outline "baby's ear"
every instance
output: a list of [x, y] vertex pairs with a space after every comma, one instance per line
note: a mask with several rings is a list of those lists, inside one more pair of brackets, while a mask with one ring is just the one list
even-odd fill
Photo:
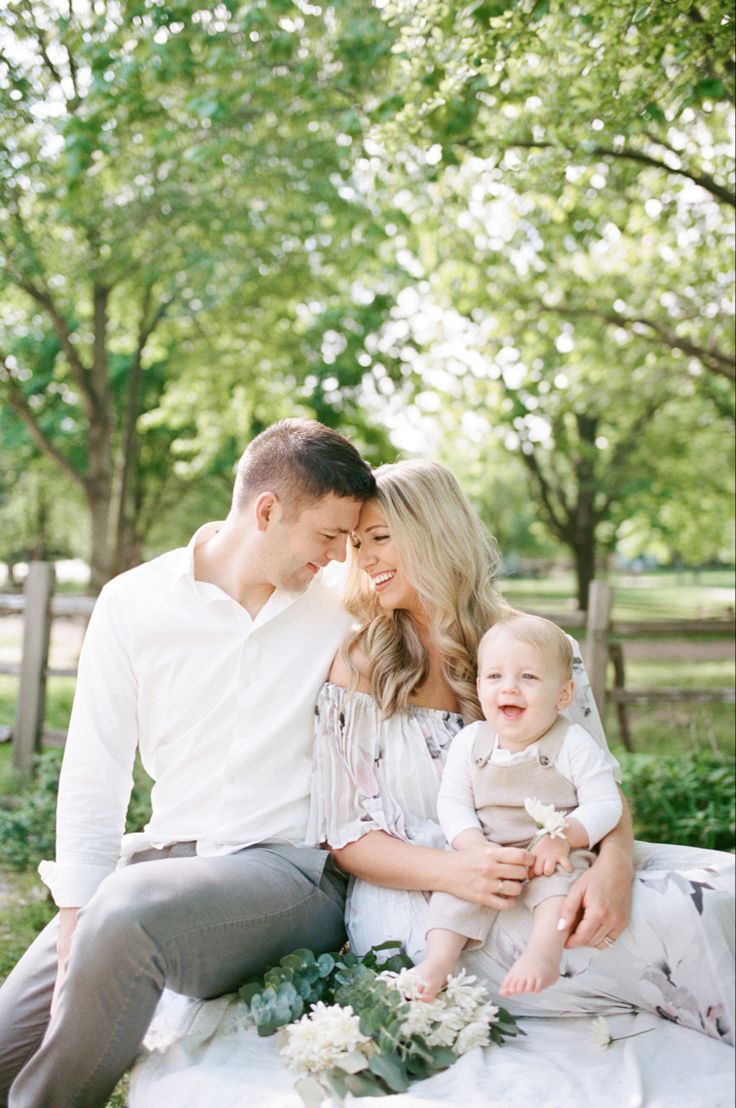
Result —
[[573, 679], [571, 679], [562, 686], [559, 699], [557, 705], [558, 708], [565, 708], [571, 703], [574, 697], [575, 684]]

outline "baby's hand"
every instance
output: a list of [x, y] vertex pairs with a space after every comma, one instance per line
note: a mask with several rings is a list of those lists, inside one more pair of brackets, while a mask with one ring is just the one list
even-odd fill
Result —
[[534, 861], [530, 871], [530, 876], [551, 876], [558, 866], [568, 872], [572, 872], [572, 866], [569, 860], [570, 844], [567, 838], [555, 837], [544, 835], [531, 849]]

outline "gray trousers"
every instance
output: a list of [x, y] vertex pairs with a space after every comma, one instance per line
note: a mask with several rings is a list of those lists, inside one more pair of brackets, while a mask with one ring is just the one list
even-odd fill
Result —
[[147, 851], [131, 860], [156, 863], [130, 865], [109, 875], [79, 915], [69, 958], [67, 976], [50, 1021], [49, 1010], [56, 972], [57, 918], [40, 934], [0, 989], [0, 1103], [15, 1108], [100, 1108], [134, 1060], [164, 986], [188, 997], [211, 998], [231, 991], [298, 946], [320, 951], [338, 949], [344, 941], [344, 880], [325, 851], [278, 845], [255, 846], [224, 857], [195, 857], [190, 843], [161, 851]]

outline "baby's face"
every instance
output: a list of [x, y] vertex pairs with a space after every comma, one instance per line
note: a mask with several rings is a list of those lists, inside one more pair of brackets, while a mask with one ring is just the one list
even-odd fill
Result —
[[553, 723], [559, 710], [570, 703], [573, 693], [573, 682], [560, 672], [559, 665], [549, 660], [541, 649], [517, 639], [503, 631], [485, 642], [480, 653], [477, 683], [478, 693], [484, 716], [499, 736], [500, 745], [507, 750], [518, 751], [539, 739]]

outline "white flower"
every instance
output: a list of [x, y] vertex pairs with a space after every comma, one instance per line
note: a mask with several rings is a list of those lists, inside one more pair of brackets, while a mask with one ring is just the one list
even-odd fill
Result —
[[435, 1022], [433, 1028], [426, 1036], [426, 1041], [428, 1046], [444, 1046], [449, 1047], [453, 1045], [457, 1036], [459, 1028], [452, 1025], [446, 1018], [439, 1022]]
[[641, 1035], [649, 1033], [654, 1028], [648, 1028], [641, 1031], [631, 1033], [626, 1035], [614, 1037], [611, 1034], [606, 1021], [603, 1017], [597, 1017], [593, 1022], [591, 1026], [591, 1037], [594, 1043], [606, 1050], [612, 1044], [630, 1038], [637, 1037]]
[[410, 1002], [409, 1012], [402, 1024], [402, 1031], [404, 1035], [409, 1036], [416, 1034], [426, 1036], [431, 1029], [435, 1015], [430, 1004], [419, 1001]]
[[459, 973], [448, 978], [445, 994], [448, 1002], [462, 1011], [471, 1012], [478, 1005], [489, 1006], [489, 1019], [498, 1014], [498, 1007], [489, 1003], [489, 994], [487, 989], [483, 984], [479, 984], [476, 977], [461, 969]]
[[598, 1017], [591, 1023], [591, 1037], [594, 1043], [606, 1050], [614, 1040], [610, 1033], [606, 1020], [602, 1017]]
[[564, 837], [564, 830], [566, 826], [566, 822], [564, 813], [557, 811], [553, 805], [543, 803], [535, 798], [525, 800], [524, 807], [535, 823], [538, 829], [538, 833], [531, 842], [537, 841], [545, 834], [551, 837]]
[[490, 1034], [488, 1024], [479, 1020], [468, 1025], [461, 1030], [453, 1046], [454, 1053], [458, 1055], [462, 1055], [479, 1046], [484, 1046], [488, 1044], [490, 1040]]
[[378, 975], [378, 979], [383, 981], [400, 992], [406, 1000], [417, 1000], [421, 995], [424, 983], [414, 968], [406, 968], [397, 972], [391, 971], [384, 971]]
[[360, 1032], [358, 1016], [354, 1014], [352, 1008], [337, 1005], [327, 1006], [321, 1001], [312, 1006], [311, 1012], [285, 1028], [281, 1051], [287, 1066], [292, 1069], [315, 1073], [331, 1068], [341, 1056], [372, 1041]]

